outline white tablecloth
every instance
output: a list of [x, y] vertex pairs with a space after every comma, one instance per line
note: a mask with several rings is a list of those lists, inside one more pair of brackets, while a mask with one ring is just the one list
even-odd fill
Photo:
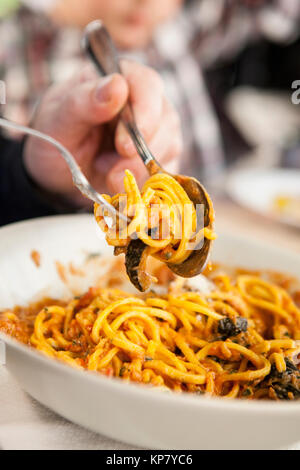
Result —
[[105, 437], [89, 431], [62, 418], [38, 403], [25, 393], [22, 390], [16, 381], [8, 372], [4, 366], [0, 366], [0, 449], [9, 450], [21, 449], [28, 450], [57, 450], [63, 449], [68, 450], [132, 450], [136, 448], [109, 439]]
[[[25, 393], [22, 390], [16, 381], [7, 371], [4, 366], [0, 366], [0, 449], [7, 450], [110, 450], [135, 450], [137, 448], [118, 442], [112, 440], [87, 430], [64, 419], [38, 403]], [[287, 449], [300, 450], [300, 442]]]

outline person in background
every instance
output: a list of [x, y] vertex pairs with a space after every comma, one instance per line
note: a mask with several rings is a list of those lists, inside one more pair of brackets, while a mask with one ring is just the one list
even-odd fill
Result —
[[[249, 43], [257, 42], [262, 37], [284, 45], [295, 40], [299, 34], [300, 5], [298, 0], [163, 0], [121, 0], [22, 0], [23, 6], [13, 15], [3, 20], [0, 29], [0, 78], [7, 83], [7, 104], [4, 115], [18, 122], [28, 123], [39, 98], [50, 83], [58, 83], [69, 78], [84, 59], [79, 45], [83, 27], [90, 21], [99, 18], [103, 20], [122, 54], [127, 57], [133, 57], [155, 68], [163, 77], [168, 95], [180, 114], [183, 131], [184, 144], [181, 171], [186, 174], [193, 174], [210, 186], [224, 170], [225, 161], [235, 153], [240, 154], [248, 148], [226, 117], [219, 94], [213, 85], [220, 80], [220, 75], [210, 75], [210, 70], [233, 61]], [[234, 71], [226, 81], [231, 82]]]
[[[93, 68], [87, 67], [67, 81], [53, 85], [47, 90], [38, 107], [32, 120], [33, 127], [57, 139], [73, 154], [86, 176], [98, 192], [120, 192], [123, 187], [124, 170], [128, 168], [133, 172], [141, 185], [147, 176], [147, 172], [136, 152], [128, 133], [118, 119], [118, 114], [129, 97], [132, 102], [136, 120], [143, 133], [147, 143], [151, 147], [161, 164], [170, 172], [178, 173], [182, 142], [178, 115], [164, 93], [161, 79], [155, 71], [138, 63], [123, 61], [122, 66], [124, 76], [116, 74], [100, 79]], [[91, 201], [85, 199], [73, 184], [70, 171], [60, 154], [51, 145], [31, 137], [18, 141], [6, 138], [0, 135], [0, 225], [34, 217], [77, 211], [92, 206]]]

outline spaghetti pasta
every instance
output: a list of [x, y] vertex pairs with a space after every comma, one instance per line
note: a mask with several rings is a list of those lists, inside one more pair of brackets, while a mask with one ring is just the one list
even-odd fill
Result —
[[[119, 211], [129, 219], [128, 224], [118, 217], [110, 227], [106, 219], [105, 208], [95, 203], [94, 210], [97, 223], [106, 234], [107, 243], [115, 248], [115, 254], [126, 253], [130, 240], [138, 238], [146, 249], [134, 254], [137, 256], [144, 256], [143, 264], [147, 263], [146, 258], [150, 255], [169, 265], [175, 265], [183, 263], [205, 238], [212, 240], [216, 237], [211, 227], [202, 227], [199, 223], [199, 215], [194, 205], [181, 185], [171, 175], [164, 173], [158, 173], [151, 176], [146, 182], [140, 192], [133, 174], [126, 169], [124, 182], [125, 194], [118, 194], [112, 197], [106, 195], [102, 196]], [[141, 290], [146, 290], [153, 278], [149, 278], [149, 282], [145, 283], [145, 287], [134, 284]], [[213, 210], [210, 216], [212, 223], [213, 215]]]
[[204, 393], [228, 398], [269, 399], [295, 399], [300, 397], [300, 385], [297, 359], [300, 349], [297, 342], [300, 334], [300, 309], [292, 295], [280, 285], [252, 273], [229, 274], [214, 268], [206, 274], [214, 284], [214, 289], [205, 293], [190, 291], [188, 283], [178, 288], [177, 279], [171, 283], [167, 293], [159, 296], [152, 292], [145, 294], [132, 295], [115, 288], [91, 288], [86, 294], [67, 303], [47, 301], [43, 304], [23, 310], [7, 311], [0, 313], [0, 329], [14, 336], [45, 354], [74, 366], [130, 381], [146, 384], [178, 392]]

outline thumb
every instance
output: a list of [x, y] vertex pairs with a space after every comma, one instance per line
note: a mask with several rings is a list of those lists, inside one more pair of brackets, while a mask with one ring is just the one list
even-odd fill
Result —
[[126, 81], [120, 74], [115, 74], [100, 79], [87, 81], [79, 84], [72, 89], [67, 95], [64, 101], [62, 114], [67, 117], [70, 126], [73, 128], [73, 132], [78, 130], [83, 127], [88, 127], [97, 125], [111, 121], [120, 111], [126, 102], [128, 97], [128, 86]]

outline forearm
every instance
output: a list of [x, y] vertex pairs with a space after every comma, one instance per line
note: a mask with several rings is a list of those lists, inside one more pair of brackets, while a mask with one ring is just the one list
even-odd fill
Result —
[[54, 215], [59, 211], [44, 197], [30, 180], [26, 172], [23, 162], [23, 143], [6, 139], [0, 136], [0, 225], [4, 225], [10, 223], [30, 218], [49, 215]]

